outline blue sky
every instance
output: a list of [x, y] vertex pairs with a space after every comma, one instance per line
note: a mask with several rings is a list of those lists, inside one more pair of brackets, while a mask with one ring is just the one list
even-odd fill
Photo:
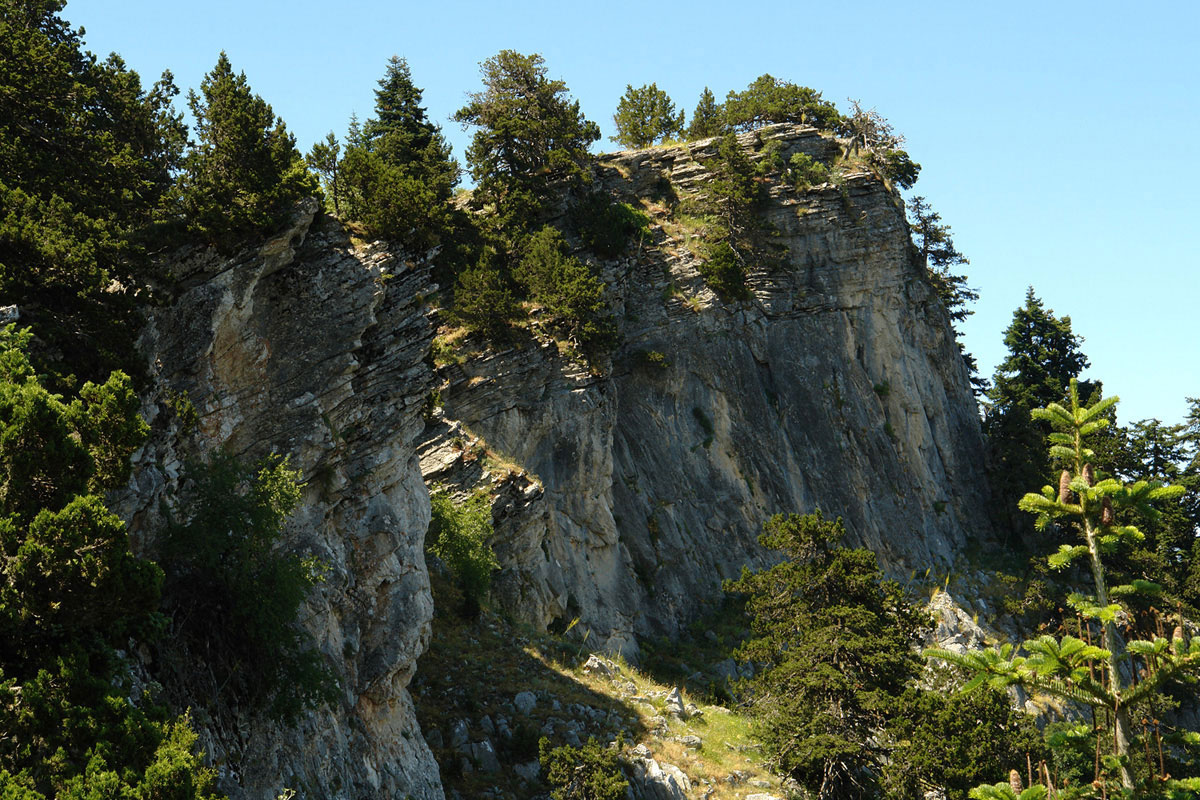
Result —
[[849, 97], [875, 108], [907, 136], [909, 152], [924, 168], [916, 188], [952, 227], [956, 244], [972, 261], [966, 272], [982, 296], [965, 326], [967, 346], [988, 376], [1005, 354], [1001, 335], [1029, 285], [1058, 315], [1069, 315], [1093, 366], [1086, 374], [1122, 397], [1121, 419], [1181, 420], [1187, 396], [1200, 396], [1200, 198], [1200, 156], [1191, 142], [1200, 126], [1200, 3], [1170, 2], [1083, 2], [760, 2], [739, 8], [728, 2], [571, 4], [559, 2], [498, 3], [316, 2], [174, 2], [73, 0], [63, 14], [86, 29], [88, 47], [99, 54], [117, 51], [147, 82], [169, 67], [181, 88], [195, 87], [222, 49], [293, 130], [303, 149], [332, 129], [341, 136], [351, 113], [370, 116], [375, 84], [392, 54], [406, 57], [433, 119], [441, 123], [460, 158], [470, 136], [448, 118], [479, 85], [478, 63], [503, 48], [542, 53], [552, 76], [563, 79], [607, 137], [613, 130], [611, 115], [626, 86], [655, 82], [689, 112], [706, 84], [721, 98], [764, 73], [813, 87], [845, 109]]

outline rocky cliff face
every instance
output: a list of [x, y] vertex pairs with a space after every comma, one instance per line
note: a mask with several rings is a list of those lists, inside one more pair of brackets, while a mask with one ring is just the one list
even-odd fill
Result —
[[[987, 532], [981, 443], [974, 399], [946, 317], [913, 254], [901, 201], [889, 188], [865, 171], [805, 192], [773, 181], [761, 212], [776, 259], [767, 259], [748, 276], [753, 299], [729, 303], [717, 299], [699, 277], [688, 226], [672, 219], [666, 204], [645, 203], [653, 218], [649, 234], [630, 255], [608, 262], [591, 259], [610, 285], [624, 342], [610, 364], [591, 371], [549, 343], [475, 355], [441, 369], [444, 423], [427, 429], [421, 448], [425, 478], [464, 490], [484, 484], [496, 495], [496, 548], [503, 566], [494, 586], [495, 599], [519, 617], [544, 627], [575, 619], [609, 650], [636, 657], [636, 634], [669, 635], [721, 597], [720, 581], [771, 558], [755, 541], [770, 513], [820, 509], [844, 517], [854, 543], [871, 547], [892, 573], [949, 567], [969, 536]], [[605, 157], [598, 172], [604, 188], [634, 203], [654, 195], [703, 192], [712, 141]], [[753, 159], [774, 139], [785, 163], [795, 151], [828, 161], [838, 144], [806, 127], [774, 126], [740, 137]]]
[[[303, 503], [287, 528], [287, 547], [319, 556], [331, 569], [325, 583], [303, 612], [304, 622], [340, 679], [340, 699], [287, 729], [239, 714], [231, 729], [201, 714], [195, 718], [205, 749], [221, 772], [221, 787], [233, 797], [274, 798], [285, 786], [305, 797], [443, 797], [437, 766], [420, 734], [406, 687], [429, 640], [432, 606], [423, 549], [430, 508], [412, 442], [421, 428], [421, 406], [431, 382], [425, 359], [432, 334], [420, 296], [430, 290], [426, 265], [406, 261], [380, 245], [353, 246], [339, 226], [327, 221], [313, 225], [316, 203], [309, 204], [282, 235], [259, 249], [225, 259], [205, 250], [174, 265], [183, 290], [175, 303], [155, 313], [142, 339], [156, 390], [144, 409], [155, 433], [135, 459], [135, 483], [121, 505], [143, 547], [153, 551], [160, 501], [174, 490], [183, 460], [222, 448], [250, 461], [272, 452], [287, 454], [306, 482]], [[194, 428], [178, 410], [190, 402], [197, 412]]]
[[[136, 458], [135, 481], [119, 504], [138, 542], [153, 554], [161, 501], [175, 492], [183, 461], [222, 447], [249, 461], [271, 452], [288, 454], [307, 482], [303, 504], [288, 527], [288, 547], [317, 555], [331, 567], [327, 581], [305, 609], [304, 622], [340, 679], [340, 700], [285, 730], [241, 715], [230, 729], [213, 719], [197, 718], [204, 742], [233, 797], [273, 797], [285, 786], [311, 797], [443, 797], [436, 764], [420, 733], [406, 686], [429, 639], [432, 604], [422, 546], [430, 514], [426, 484], [491, 491], [501, 567], [494, 584], [495, 603], [541, 628], [579, 621], [596, 645], [636, 658], [638, 635], [669, 634], [721, 598], [720, 580], [773, 558], [755, 543], [764, 518], [775, 512], [822, 510], [844, 516], [854, 542], [873, 548], [892, 572], [951, 564], [970, 533], [986, 531], [981, 445], [971, 390], [945, 316], [914, 259], [900, 200], [874, 177], [864, 173], [804, 192], [773, 181], [761, 212], [775, 257], [750, 272], [751, 300], [723, 303], [706, 288], [698, 273], [693, 231], [662, 200], [643, 203], [653, 218], [648, 234], [623, 258], [593, 262], [609, 284], [623, 343], [610, 362], [589, 369], [538, 332], [509, 351], [481, 350], [438, 370], [441, 410], [424, 422], [421, 408], [436, 380], [426, 360], [433, 331], [421, 297], [431, 290], [425, 262], [408, 261], [384, 246], [351, 243], [343, 229], [306, 206], [281, 237], [230, 259], [199, 251], [174, 265], [182, 289], [176, 302], [155, 312], [142, 340], [155, 386], [144, 408], [155, 432]], [[627, 201], [703, 192], [712, 141], [605, 157], [596, 171], [601, 185]], [[754, 158], [774, 139], [785, 162], [796, 151], [828, 161], [838, 146], [810, 129], [780, 125], [741, 137]]]

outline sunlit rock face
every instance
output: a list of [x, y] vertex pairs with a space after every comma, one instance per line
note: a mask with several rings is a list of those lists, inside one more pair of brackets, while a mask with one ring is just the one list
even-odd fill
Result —
[[[693, 231], [668, 216], [666, 199], [645, 205], [653, 220], [649, 232], [620, 259], [600, 260], [580, 249], [608, 282], [623, 342], [610, 363], [587, 367], [548, 341], [478, 354], [441, 369], [444, 419], [427, 429], [421, 455], [427, 480], [464, 490], [485, 485], [496, 494], [496, 548], [503, 566], [494, 585], [495, 600], [515, 615], [539, 626], [576, 625], [608, 649], [636, 658], [636, 634], [668, 635], [721, 599], [721, 581], [772, 558], [755, 541], [765, 519], [773, 513], [814, 510], [844, 517], [851, 543], [871, 547], [892, 574], [950, 565], [969, 537], [988, 533], [982, 449], [975, 401], [947, 319], [912, 249], [901, 199], [876, 176], [863, 172], [803, 192], [773, 181], [758, 212], [766, 252], [749, 270], [750, 300], [725, 303], [704, 286]], [[596, 176], [601, 185], [628, 202], [703, 193], [716, 140], [602, 157]], [[779, 125], [738, 137], [752, 159], [760, 158], [766, 142], [776, 139], [783, 162], [799, 151], [828, 162], [839, 144], [804, 126]], [[512, 474], [472, 459], [471, 436], [525, 470]]]
[[[302, 504], [287, 526], [285, 548], [318, 556], [330, 568], [326, 579], [301, 612], [301, 619], [339, 678], [339, 700], [303, 716], [297, 725], [284, 727], [232, 710], [233, 726], [196, 714], [204, 748], [220, 774], [220, 787], [234, 798], [274, 798], [287, 787], [304, 797], [443, 797], [437, 766], [420, 733], [406, 687], [429, 640], [432, 603], [423, 551], [430, 506], [412, 443], [422, 427], [421, 407], [432, 380], [426, 360], [432, 332], [421, 297], [430, 291], [427, 263], [410, 261], [381, 245], [353, 246], [339, 225], [317, 215], [315, 201], [304, 206], [286, 231], [263, 245], [228, 259], [207, 250], [182, 257], [170, 266], [181, 290], [173, 304], [155, 311], [141, 340], [154, 382], [144, 408], [155, 433], [136, 458], [134, 484], [121, 503], [139, 541], [151, 552], [160, 523], [159, 501], [174, 491], [183, 462], [223, 448], [250, 462], [270, 453], [286, 454], [305, 482]], [[196, 410], [194, 423], [180, 409], [189, 403]]]

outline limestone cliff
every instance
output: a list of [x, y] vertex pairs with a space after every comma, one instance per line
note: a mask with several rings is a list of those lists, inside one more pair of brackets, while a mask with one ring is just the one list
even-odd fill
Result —
[[[142, 339], [153, 385], [144, 406], [154, 434], [135, 459], [135, 479], [119, 505], [141, 547], [153, 555], [161, 501], [174, 493], [183, 461], [223, 447], [248, 460], [273, 452], [288, 454], [306, 481], [304, 501], [288, 528], [288, 547], [317, 555], [331, 567], [326, 582], [305, 608], [303, 621], [340, 679], [340, 700], [285, 730], [235, 713], [235, 725], [198, 717], [204, 746], [222, 772], [222, 788], [236, 797], [271, 797], [287, 786], [308, 797], [443, 797], [438, 769], [416, 723], [407, 685], [429, 640], [432, 602], [422, 548], [429, 517], [428, 483], [491, 491], [501, 569], [494, 583], [494, 602], [541, 628], [578, 619], [595, 644], [636, 657], [636, 635], [672, 633], [720, 597], [720, 579], [771, 559], [754, 538], [769, 513], [817, 508], [844, 516], [854, 541], [874, 548], [892, 572], [950, 564], [972, 532], [986, 532], [981, 443], [970, 386], [945, 315], [914, 258], [900, 201], [889, 188], [865, 171], [804, 192], [773, 181], [761, 212], [776, 253], [748, 276], [752, 299], [733, 303], [716, 299], [699, 276], [688, 227], [671, 218], [669, 204], [645, 198], [703, 192], [712, 141], [603, 157], [596, 170], [600, 186], [651, 212], [650, 232], [622, 258], [593, 262], [608, 284], [623, 343], [610, 362], [589, 368], [537, 333], [510, 350], [482, 349], [433, 373], [427, 359], [434, 330], [423, 297], [433, 290], [425, 260], [411, 260], [379, 243], [354, 243], [343, 228], [307, 205], [281, 237], [232, 257], [199, 250], [174, 262], [177, 300], [155, 311]], [[783, 159], [802, 151], [827, 162], [839, 145], [806, 127], [774, 126], [740, 138], [756, 159], [766, 140], [777, 139]], [[422, 408], [436, 385], [443, 407], [426, 420]]]
[[[649, 235], [627, 256], [605, 262], [579, 251], [607, 280], [624, 342], [610, 364], [589, 371], [550, 343], [476, 354], [442, 369], [443, 422], [426, 430], [421, 462], [428, 481], [466, 489], [483, 481], [496, 496], [496, 548], [503, 566], [494, 586], [495, 599], [517, 616], [543, 627], [576, 619], [610, 650], [635, 656], [637, 634], [670, 634], [720, 596], [721, 580], [770, 558], [755, 542], [762, 523], [773, 512], [821, 510], [843, 516], [854, 542], [874, 549], [892, 573], [950, 565], [971, 533], [986, 533], [984, 477], [976, 405], [945, 313], [916, 263], [900, 198], [874, 175], [861, 172], [804, 192], [774, 180], [760, 214], [779, 258], [750, 272], [748, 302], [722, 302], [704, 285], [688, 242], [695, 234], [672, 220], [667, 203], [643, 203], [653, 216]], [[651, 196], [703, 192], [712, 141], [605, 156], [597, 178], [616, 197], [638, 203]], [[760, 157], [764, 143], [776, 139], [784, 162], [797, 151], [828, 162], [839, 145], [809, 128], [781, 124], [739, 137], [752, 158]], [[524, 468], [513, 474], [475, 456], [485, 447]]]
[[[307, 481], [302, 505], [288, 526], [287, 547], [316, 555], [331, 567], [326, 581], [304, 610], [304, 623], [340, 679], [340, 700], [304, 717], [295, 728], [283, 728], [240, 714], [230, 730], [202, 714], [195, 718], [203, 746], [221, 773], [221, 788], [235, 798], [273, 798], [286, 786], [302, 797], [443, 797], [438, 770], [415, 721], [407, 685], [428, 642], [432, 607], [423, 549], [430, 507], [411, 443], [421, 428], [421, 406], [431, 381], [425, 358], [432, 333], [421, 298], [430, 290], [427, 265], [406, 261], [381, 245], [355, 246], [333, 221], [313, 222], [317, 206], [313, 200], [278, 239], [229, 259], [203, 250], [172, 265], [181, 287], [176, 302], [155, 312], [141, 340], [155, 386], [144, 410], [155, 432], [135, 458], [135, 483], [121, 505], [143, 547], [153, 552], [160, 502], [174, 490], [182, 461], [222, 447], [249, 461], [272, 452], [288, 455]], [[196, 413], [194, 427], [179, 409], [191, 403]]]

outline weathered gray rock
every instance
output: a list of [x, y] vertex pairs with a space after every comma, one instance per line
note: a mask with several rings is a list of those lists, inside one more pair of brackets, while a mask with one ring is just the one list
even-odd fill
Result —
[[661, 763], [650, 757], [635, 757], [631, 760], [628, 776], [630, 783], [630, 788], [635, 800], [685, 800], [692, 787], [689, 779], [685, 773], [677, 767], [668, 763]]
[[531, 762], [520, 763], [513, 766], [513, 771], [523, 780], [530, 783], [536, 781], [541, 771], [540, 762], [536, 761], [529, 761]]
[[[183, 461], [223, 448], [249, 462], [272, 452], [288, 455], [306, 483], [302, 502], [286, 528], [286, 548], [314, 554], [330, 567], [327, 578], [302, 611], [302, 620], [340, 683], [336, 702], [304, 715], [295, 726], [284, 728], [230, 710], [236, 724], [209, 728], [196, 716], [203, 749], [220, 767], [220, 788], [235, 799], [275, 797], [284, 787], [305, 786], [307, 795], [327, 797], [404, 796], [432, 800], [443, 796], [437, 765], [420, 732], [406, 687], [429, 640], [432, 605], [423, 551], [430, 507], [412, 442], [422, 427], [421, 406], [433, 377], [425, 361], [433, 331], [419, 297], [429, 292], [428, 266], [379, 245], [354, 247], [339, 225], [318, 216], [314, 200], [301, 207], [289, 227], [265, 245], [228, 258], [211, 251], [196, 251], [170, 265], [181, 291], [174, 304], [154, 310], [141, 339], [152, 384], [142, 411], [152, 427], [152, 437], [134, 457], [135, 478], [116, 506], [130, 525], [133, 542], [150, 553], [161, 524], [160, 503], [174, 493]], [[177, 412], [182, 397], [196, 409], [195, 429]]]
[[[755, 541], [765, 518], [777, 512], [821, 510], [845, 518], [851, 544], [871, 547], [891, 574], [952, 563], [969, 534], [988, 535], [986, 485], [976, 404], [944, 310], [914, 256], [901, 199], [875, 177], [862, 172], [805, 192], [775, 184], [759, 214], [781, 258], [750, 265], [747, 302], [722, 302], [703, 284], [686, 227], [657, 216], [636, 251], [616, 260], [593, 262], [608, 284], [624, 344], [609, 363], [591, 370], [562, 355], [549, 341], [481, 355], [442, 369], [445, 427], [460, 423], [524, 470], [487, 486], [494, 492], [495, 548], [502, 566], [494, 582], [494, 600], [518, 617], [541, 627], [572, 622], [599, 648], [637, 658], [635, 635], [669, 636], [721, 595], [721, 581], [775, 559]], [[602, 158], [597, 175], [605, 189], [632, 200], [666, 180], [678, 194], [702, 189], [713, 141]], [[785, 160], [795, 151], [826, 159], [838, 145], [809, 128], [784, 125], [738, 137], [753, 152], [767, 139], [779, 141]], [[432, 425], [420, 447], [428, 476], [474, 485], [473, 465], [454, 462], [444, 430]]]
[[518, 712], [526, 716], [531, 714], [537, 703], [537, 699], [533, 692], [527, 691], [522, 691], [515, 696], [513, 702]]
[[485, 739], [483, 741], [471, 744], [469, 752], [474, 762], [482, 772], [495, 773], [500, 771], [500, 765], [494, 748], [490, 740]]

